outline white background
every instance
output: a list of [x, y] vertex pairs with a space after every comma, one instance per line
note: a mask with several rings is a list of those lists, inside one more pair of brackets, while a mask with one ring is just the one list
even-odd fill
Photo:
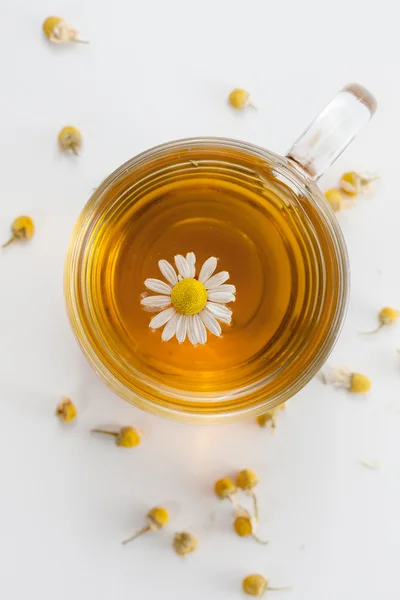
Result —
[[[299, 600], [399, 599], [400, 413], [400, 329], [395, 326], [372, 338], [361, 337], [358, 332], [375, 327], [377, 311], [384, 305], [400, 306], [400, 280], [398, 114], [400, 103], [398, 17], [393, 0], [370, 3], [360, 0], [283, 2], [266, 0], [139, 1], [129, 0], [2, 0], [0, 7], [1, 96], [0, 238], [9, 236], [9, 224], [17, 214], [31, 214], [38, 230], [32, 243], [11, 246], [0, 255], [0, 445], [1, 467], [0, 524], [0, 597], [9, 600], [32, 599], [51, 600], [128, 598], [186, 600], [242, 598], [241, 579], [250, 572], [262, 572], [276, 585], [293, 585], [293, 592], [281, 592], [280, 598]], [[251, 423], [209, 428], [170, 423], [138, 411], [110, 393], [93, 375], [76, 345], [65, 315], [62, 285], [64, 256], [73, 224], [92, 191], [114, 168], [143, 149], [172, 139], [198, 135], [218, 135], [247, 140], [282, 153], [340, 87], [352, 80], [371, 88], [380, 103], [377, 115], [320, 183], [325, 188], [336, 183], [341, 171], [355, 169], [377, 171], [383, 176], [373, 197], [360, 199], [356, 207], [339, 216], [349, 247], [353, 283], [348, 320], [330, 363], [345, 364], [372, 377], [373, 390], [366, 399], [325, 387], [316, 379], [290, 402], [274, 436]], [[259, 471], [263, 534], [271, 541], [267, 547], [233, 536], [230, 506], [213, 498], [214, 479], [247, 466]], [[42, 37], [41, 21], [50, 14], [65, 16], [92, 44], [53, 47]], [[92, 438], [88, 429], [104, 423], [131, 424], [148, 432], [142, 445], [133, 451], [116, 448], [110, 439]], [[120, 541], [140, 527], [150, 506], [169, 501], [175, 514], [168, 529], [122, 548]], [[78, 125], [85, 137], [80, 158], [59, 154], [55, 136], [65, 124]], [[199, 536], [199, 550], [183, 562], [170, 548], [173, 532], [189, 528]], [[259, 110], [236, 113], [226, 105], [227, 94], [236, 85], [250, 90]], [[79, 418], [73, 425], [61, 426], [53, 412], [61, 395], [70, 395], [79, 407]], [[360, 460], [379, 460], [381, 469], [372, 472], [359, 464]]]

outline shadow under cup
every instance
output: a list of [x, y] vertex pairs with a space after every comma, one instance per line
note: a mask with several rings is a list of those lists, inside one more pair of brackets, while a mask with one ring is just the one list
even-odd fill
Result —
[[[65, 297], [72, 328], [86, 357], [106, 384], [121, 397], [145, 410], [178, 419], [210, 422], [260, 414], [285, 401], [302, 388], [316, 373], [325, 361], [339, 334], [345, 313], [348, 289], [348, 265], [345, 245], [335, 217], [316, 184], [292, 161], [251, 145], [231, 140], [199, 138], [174, 142], [147, 151], [120, 167], [95, 192], [85, 207], [74, 230], [65, 268]], [[140, 304], [146, 277], [162, 278], [156, 265], [161, 258], [172, 262], [175, 254], [184, 254], [195, 251], [197, 274], [203, 261], [212, 255], [219, 258], [218, 270], [227, 270], [237, 290], [237, 301], [231, 305], [233, 317], [231, 326], [222, 325], [223, 334], [219, 338], [209, 334], [206, 345], [193, 347], [188, 340], [179, 345], [176, 338], [162, 343], [160, 330], [150, 331], [149, 322], [153, 314], [146, 312]]]

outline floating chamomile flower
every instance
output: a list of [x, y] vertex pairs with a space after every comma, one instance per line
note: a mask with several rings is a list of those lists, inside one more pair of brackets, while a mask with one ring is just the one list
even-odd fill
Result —
[[142, 306], [158, 309], [162, 311], [150, 320], [149, 327], [153, 329], [157, 329], [165, 325], [161, 337], [162, 341], [169, 341], [175, 334], [179, 343], [185, 342], [186, 336], [193, 345], [205, 344], [207, 340], [207, 329], [214, 335], [218, 337], [222, 332], [220, 322], [230, 325], [232, 312], [225, 304], [235, 301], [236, 287], [225, 283], [229, 278], [229, 274], [226, 270], [213, 275], [217, 265], [217, 258], [213, 257], [208, 258], [201, 268], [197, 279], [196, 276], [196, 255], [191, 251], [184, 257], [180, 255], [175, 255], [175, 263], [178, 274], [170, 263], [165, 260], [160, 260], [158, 264], [161, 272], [168, 284], [158, 279], [146, 279], [144, 283], [149, 290], [156, 292], [161, 295], [144, 297], [141, 301]]

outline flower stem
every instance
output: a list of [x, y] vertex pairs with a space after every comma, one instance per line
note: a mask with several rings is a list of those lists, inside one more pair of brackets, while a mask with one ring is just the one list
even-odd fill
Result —
[[4, 248], [11, 244], [11, 243], [17, 239], [15, 235], [13, 235], [7, 242], [2, 245], [2, 248]]
[[133, 535], [127, 539], [122, 542], [123, 546], [124, 545], [134, 540], [145, 533], [151, 530], [151, 526], [149, 525], [147, 525], [138, 531]]
[[[262, 545], [266, 545], [270, 542], [266, 540], [262, 540], [254, 533], [252, 533], [252, 537], [260, 544]], [[269, 589], [271, 589], [270, 587]]]
[[370, 335], [375, 334], [380, 331], [380, 330], [386, 324], [382, 323], [374, 330], [365, 332], [362, 332], [362, 335]]
[[259, 514], [258, 501], [255, 492], [252, 492], [251, 495], [253, 500], [254, 512], [254, 518], [256, 522], [257, 524], [259, 520]]
[[293, 588], [289, 586], [279, 587], [272, 587], [268, 586], [268, 591], [291, 591]]
[[238, 513], [244, 513], [247, 515], [248, 515], [248, 511], [242, 506], [238, 503], [237, 499], [235, 494], [232, 494], [228, 496], [228, 498], [231, 502], [235, 508]]
[[99, 433], [109, 435], [116, 437], [118, 436], [118, 433], [101, 429], [93, 429], [92, 428], [91, 433]]

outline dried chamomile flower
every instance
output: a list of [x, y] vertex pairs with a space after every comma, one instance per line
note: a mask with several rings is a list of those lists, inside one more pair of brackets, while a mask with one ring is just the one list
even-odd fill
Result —
[[242, 583], [242, 587], [244, 592], [248, 595], [255, 597], [262, 597], [267, 590], [273, 591], [290, 590], [290, 587], [273, 587], [269, 586], [268, 579], [259, 574], [251, 574], [244, 579]]
[[378, 332], [382, 327], [393, 324], [396, 322], [400, 314], [399, 310], [389, 307], [385, 307], [380, 310], [378, 315], [379, 325], [375, 330], [368, 332], [363, 332], [366, 334], [374, 334]]
[[124, 545], [135, 539], [148, 532], [154, 531], [158, 531], [166, 526], [169, 520], [169, 514], [167, 509], [163, 507], [156, 507], [151, 509], [147, 515], [148, 524], [138, 531], [132, 536], [122, 542]]
[[216, 494], [218, 498], [223, 499], [232, 497], [237, 491], [236, 485], [234, 483], [231, 479], [226, 477], [216, 481], [214, 488]]
[[253, 501], [254, 509], [254, 517], [256, 522], [258, 522], [259, 515], [257, 498], [254, 489], [257, 485], [259, 480], [257, 474], [253, 471], [249, 469], [244, 469], [238, 473], [236, 480], [237, 487], [244, 491], [247, 494], [252, 497]]
[[77, 410], [75, 406], [71, 400], [67, 397], [63, 397], [61, 401], [58, 405], [56, 409], [56, 415], [62, 422], [67, 423], [71, 422], [76, 418], [77, 414]]
[[253, 574], [248, 576], [244, 579], [242, 583], [243, 591], [248, 595], [256, 597], [262, 597], [266, 590], [268, 586], [268, 580], [261, 575], [257, 574]]
[[277, 423], [277, 417], [279, 412], [286, 409], [286, 403], [282, 403], [280, 406], [276, 407], [265, 413], [257, 417], [257, 422], [260, 427], [264, 428], [269, 427], [273, 430], [276, 429]]
[[116, 441], [116, 445], [121, 447], [130, 448], [138, 446], [141, 442], [141, 437], [139, 432], [135, 429], [131, 427], [124, 427], [118, 432], [100, 429], [94, 429], [90, 431], [93, 433], [99, 433], [109, 435], [115, 437]]
[[344, 387], [352, 393], [368, 393], [372, 385], [369, 378], [365, 375], [353, 372], [346, 367], [335, 367], [337, 368], [332, 368], [328, 374], [323, 376], [324, 382], [332, 384], [339, 387]]
[[64, 126], [58, 135], [58, 140], [60, 148], [64, 151], [72, 150], [75, 155], [78, 155], [78, 151], [82, 145], [82, 135], [79, 129], [73, 126]]
[[62, 44], [72, 42], [83, 43], [87, 44], [89, 42], [78, 39], [78, 32], [73, 28], [61, 17], [49, 16], [43, 23], [43, 31], [46, 37], [50, 42]]
[[196, 550], [198, 544], [197, 539], [194, 535], [188, 532], [179, 532], [175, 534], [173, 541], [173, 548], [177, 554], [183, 556], [193, 552]]
[[364, 174], [357, 172], [353, 171], [351, 172], [347, 172], [343, 174], [340, 180], [340, 188], [346, 195], [354, 198], [355, 197], [368, 191], [369, 191], [371, 183], [379, 178], [379, 176]]
[[253, 471], [249, 469], [244, 469], [237, 474], [236, 483], [239, 488], [245, 491], [251, 491], [258, 483], [258, 478], [257, 474]]
[[228, 499], [237, 509], [241, 509], [237, 502], [236, 496], [237, 492], [237, 488], [234, 482], [230, 478], [226, 477], [216, 481], [214, 489], [216, 496], [220, 499]]
[[263, 545], [268, 544], [268, 541], [263, 541], [256, 535], [255, 530], [255, 523], [246, 512], [242, 514], [238, 514], [235, 519], [233, 525], [235, 531], [238, 536], [242, 537], [246, 537], [251, 536], [259, 543]]
[[11, 227], [12, 235], [6, 243], [2, 245], [3, 249], [16, 240], [20, 240], [24, 241], [32, 238], [35, 230], [33, 220], [28, 216], [19, 216], [12, 222]]
[[243, 89], [236, 88], [229, 93], [228, 101], [232, 107], [239, 110], [252, 106], [250, 100], [250, 93]]
[[324, 195], [331, 207], [334, 212], [339, 212], [343, 207], [343, 197], [341, 191], [337, 189], [332, 188], [327, 190]]

